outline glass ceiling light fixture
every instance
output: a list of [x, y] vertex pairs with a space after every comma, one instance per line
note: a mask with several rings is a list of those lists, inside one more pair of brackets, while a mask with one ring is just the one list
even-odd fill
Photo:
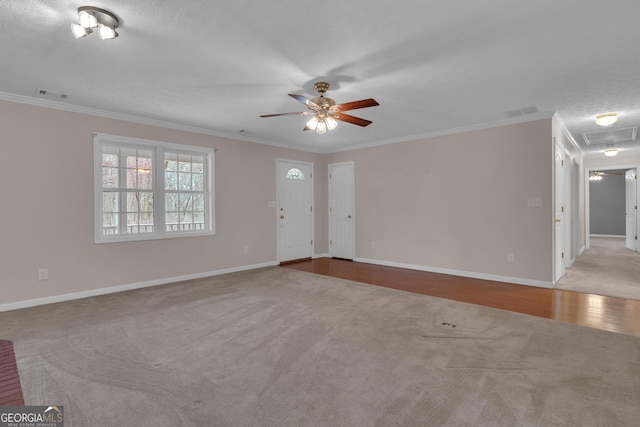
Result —
[[606, 113], [608, 114], [603, 114], [596, 116], [595, 123], [601, 126], [607, 126], [611, 125], [617, 121], [618, 117], [617, 113]]
[[323, 134], [327, 132], [327, 130], [334, 130], [337, 126], [337, 122], [334, 118], [329, 115], [322, 112], [318, 112], [307, 122], [306, 126], [308, 129], [316, 131], [319, 134]]
[[78, 19], [79, 23], [71, 23], [71, 29], [73, 36], [77, 39], [87, 36], [97, 29], [98, 36], [103, 40], [117, 38], [118, 34], [115, 29], [119, 26], [119, 19], [112, 13], [106, 10], [100, 8], [89, 6], [78, 7]]
[[604, 155], [608, 157], [612, 157], [617, 155], [619, 152], [619, 150], [615, 148], [608, 148], [604, 150]]

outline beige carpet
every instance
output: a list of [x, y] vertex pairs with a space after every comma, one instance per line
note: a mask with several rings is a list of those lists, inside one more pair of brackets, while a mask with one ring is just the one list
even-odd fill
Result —
[[640, 253], [625, 248], [625, 238], [590, 237], [590, 248], [577, 258], [573, 266], [566, 270], [566, 275], [557, 282], [556, 288], [571, 291], [640, 300]]
[[427, 426], [637, 426], [640, 419], [640, 338], [560, 323], [546, 319], [275, 267], [10, 312], [0, 313], [0, 337], [13, 340], [27, 404], [63, 404], [67, 426]]

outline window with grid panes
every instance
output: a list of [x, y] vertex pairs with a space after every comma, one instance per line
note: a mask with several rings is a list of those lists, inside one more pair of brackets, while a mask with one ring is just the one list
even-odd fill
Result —
[[213, 201], [213, 175], [214, 149], [101, 134], [96, 134], [94, 142], [95, 194], [95, 243], [153, 239], [214, 234]]

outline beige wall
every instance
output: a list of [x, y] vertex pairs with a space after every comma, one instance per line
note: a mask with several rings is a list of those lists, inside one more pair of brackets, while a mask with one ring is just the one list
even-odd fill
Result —
[[[22, 302], [108, 288], [271, 263], [277, 261], [275, 208], [268, 208], [268, 201], [276, 201], [276, 158], [314, 162], [315, 230], [315, 253], [328, 253], [327, 210], [327, 164], [355, 160], [356, 176], [356, 258], [397, 263], [533, 282], [550, 283], [552, 279], [552, 122], [548, 119], [334, 154], [323, 155], [9, 102], [0, 102], [0, 116], [3, 120], [0, 136], [5, 153], [1, 177], [3, 200], [0, 210], [3, 234], [0, 246], [0, 306]], [[92, 136], [95, 132], [216, 148], [216, 236], [94, 245], [93, 241], [93, 193]], [[542, 197], [542, 208], [527, 208], [526, 197]], [[37, 281], [37, 268], [49, 268], [49, 280]], [[515, 263], [506, 263], [507, 253], [515, 253]], [[243, 246], [250, 246], [249, 254], [243, 254]]]
[[[276, 261], [276, 212], [267, 203], [276, 200], [276, 158], [314, 162], [315, 206], [315, 250], [319, 253], [327, 253], [326, 210], [327, 163], [322, 155], [233, 140], [9, 102], [0, 102], [2, 125], [0, 129], [4, 160], [0, 178], [3, 198], [0, 207], [0, 221], [3, 229], [0, 247], [0, 305], [15, 302], [209, 272]], [[217, 148], [215, 163], [216, 215], [216, 236], [104, 244], [96, 245], [93, 241], [93, 132]], [[37, 281], [37, 268], [48, 268], [49, 280]], [[243, 254], [243, 246], [249, 246], [249, 254]]]
[[[354, 160], [356, 181], [356, 254], [357, 258], [497, 276], [520, 278], [531, 281], [552, 282], [552, 157], [551, 119], [536, 121], [333, 154], [328, 156], [328, 164]], [[542, 197], [543, 207], [527, 208], [527, 197]], [[515, 254], [515, 263], [507, 263], [507, 253]]]

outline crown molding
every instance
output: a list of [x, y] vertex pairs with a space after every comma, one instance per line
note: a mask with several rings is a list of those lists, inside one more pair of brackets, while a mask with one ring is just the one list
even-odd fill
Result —
[[133, 115], [98, 109], [90, 107], [86, 107], [49, 100], [41, 99], [28, 96], [18, 95], [0, 91], [0, 100], [75, 113], [88, 115], [140, 124], [218, 137], [234, 140], [256, 143], [301, 151], [317, 153], [321, 153], [321, 151], [267, 140], [248, 136], [242, 136], [238, 134], [226, 132], [168, 121]]
[[583, 156], [586, 154], [584, 149], [578, 144], [570, 133], [564, 121], [557, 112], [553, 116], [553, 120], [555, 124], [559, 127], [562, 132], [576, 150]]
[[488, 122], [471, 125], [434, 131], [425, 133], [410, 135], [404, 137], [392, 138], [359, 145], [332, 151], [331, 153], [348, 151], [405, 142], [415, 141], [425, 139], [462, 133], [482, 130], [511, 125], [535, 121], [552, 118], [555, 112], [549, 112], [543, 111], [535, 113], [502, 120]]
[[[338, 149], [316, 149], [300, 146], [295, 146], [267, 139], [226, 132], [168, 121], [81, 106], [9, 93], [0, 91], [0, 100], [77, 113], [140, 124], [224, 138], [234, 140], [255, 143], [300, 151], [322, 154], [329, 154], [392, 144], [419, 140], [473, 131], [481, 130], [557, 117], [555, 113], [544, 111], [501, 120], [454, 128], [440, 130], [394, 138], [385, 139]], [[566, 130], [563, 122], [558, 118], [558, 123], [572, 143], [580, 150], [575, 141]]]

